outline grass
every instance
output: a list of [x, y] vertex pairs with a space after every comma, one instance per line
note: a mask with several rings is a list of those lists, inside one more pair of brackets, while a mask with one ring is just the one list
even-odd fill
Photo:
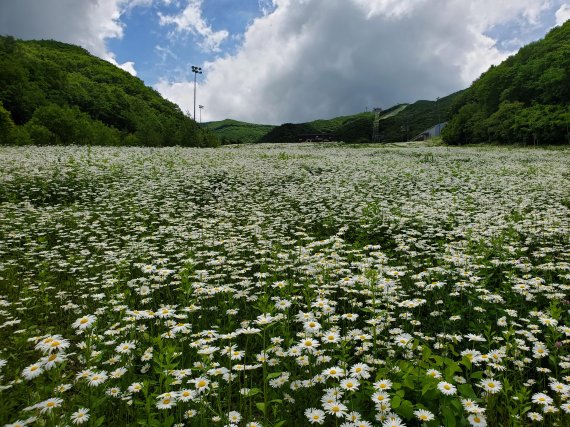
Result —
[[253, 124], [229, 119], [220, 121], [203, 123], [203, 126], [211, 130], [219, 136], [223, 143], [256, 143], [265, 135], [272, 130], [276, 126], [268, 125]]

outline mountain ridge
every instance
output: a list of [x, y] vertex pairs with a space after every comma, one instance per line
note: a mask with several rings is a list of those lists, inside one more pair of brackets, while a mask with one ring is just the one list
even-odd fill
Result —
[[[374, 112], [362, 112], [349, 115], [338, 116], [328, 119], [317, 119], [312, 121], [299, 123], [285, 123], [276, 126], [255, 124], [228, 119], [203, 124], [223, 138], [223, 130], [226, 123], [240, 128], [243, 136], [242, 142], [271, 143], [281, 142], [286, 143], [298, 142], [300, 137], [305, 134], [333, 134], [337, 140], [347, 142], [371, 142], [374, 117]], [[381, 142], [398, 142], [412, 137], [439, 123], [446, 121], [450, 116], [451, 109], [455, 100], [463, 91], [459, 91], [435, 101], [419, 100], [411, 104], [401, 103], [382, 111], [379, 131]], [[252, 135], [248, 133], [247, 127], [255, 128], [265, 126], [268, 131], [257, 139]]]

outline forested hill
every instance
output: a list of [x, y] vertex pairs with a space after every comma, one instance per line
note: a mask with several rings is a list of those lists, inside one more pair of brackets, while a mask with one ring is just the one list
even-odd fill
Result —
[[[379, 127], [380, 142], [394, 142], [407, 140], [437, 124], [449, 120], [451, 107], [461, 92], [456, 92], [436, 101], [421, 100], [411, 104], [402, 104], [396, 105], [382, 112]], [[302, 134], [325, 133], [331, 133], [337, 140], [352, 143], [363, 143], [372, 141], [374, 114], [370, 111], [349, 116], [342, 116], [327, 120], [318, 120], [311, 122], [296, 124], [287, 123], [276, 127], [260, 139], [260, 142], [297, 142]]]
[[344, 140], [349, 141], [367, 138], [372, 131], [372, 124], [374, 117], [374, 113], [368, 112], [347, 116], [341, 116], [330, 119], [322, 119], [304, 123], [286, 123], [276, 127], [260, 139], [260, 142], [298, 142], [300, 136], [304, 134], [317, 134], [321, 133], [332, 134], [337, 138], [344, 135]]
[[555, 28], [543, 39], [525, 46], [515, 55], [510, 57], [498, 66], [492, 67], [477, 80], [458, 99], [453, 109], [453, 117], [443, 132], [444, 141], [451, 144], [491, 142], [501, 143], [546, 144], [570, 144], [570, 20], [563, 25]]
[[208, 130], [200, 128], [195, 121], [185, 116], [177, 105], [162, 98], [158, 92], [144, 85], [142, 81], [108, 62], [95, 57], [80, 47], [55, 41], [23, 41], [8, 37], [0, 37], [0, 144], [79, 144], [168, 146], [174, 145], [189, 146], [212, 146], [218, 144], [218, 138]]

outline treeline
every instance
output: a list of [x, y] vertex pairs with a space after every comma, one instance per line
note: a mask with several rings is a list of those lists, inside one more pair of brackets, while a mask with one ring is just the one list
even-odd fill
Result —
[[303, 123], [286, 123], [276, 127], [259, 139], [259, 142], [298, 142], [300, 137], [307, 134], [327, 134], [332, 135], [337, 141], [354, 142], [369, 142], [371, 137], [374, 114], [369, 112], [346, 116], [341, 116], [330, 119], [324, 119]]
[[95, 57], [80, 47], [55, 41], [21, 41], [9, 36], [0, 38], [0, 144], [54, 144], [179, 146], [215, 146], [220, 144], [216, 135], [200, 127], [195, 121], [184, 115], [178, 106], [162, 97], [157, 91], [144, 85], [142, 81], [108, 62]]
[[289, 123], [285, 123], [276, 127], [259, 139], [259, 142], [264, 143], [287, 143], [298, 142], [299, 138], [302, 134], [319, 133], [321, 132], [309, 123], [303, 123], [297, 124]]
[[510, 57], [498, 66], [494, 66], [474, 82], [472, 86], [459, 97], [453, 108], [453, 117], [443, 132], [444, 142], [451, 144], [491, 143], [554, 144], [570, 144], [570, 21], [562, 26], [554, 28], [544, 39], [525, 46], [515, 55]]

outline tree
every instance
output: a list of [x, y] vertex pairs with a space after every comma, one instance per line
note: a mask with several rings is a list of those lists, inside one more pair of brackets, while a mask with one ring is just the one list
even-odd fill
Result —
[[485, 142], [512, 143], [516, 142], [542, 144], [560, 144], [568, 141], [568, 110], [570, 103], [570, 21], [563, 25], [554, 29], [542, 40], [528, 45], [496, 67], [492, 67], [471, 85], [458, 100], [453, 109], [454, 115], [442, 134], [444, 142], [451, 144]]
[[85, 50], [79, 47], [51, 40], [33, 41], [23, 41], [8, 37], [0, 37], [0, 100], [16, 126], [15, 132], [25, 139], [41, 144], [133, 144], [158, 146], [173, 145], [197, 146], [218, 144], [217, 139], [208, 132], [200, 130], [195, 121], [185, 116], [177, 105], [161, 97], [156, 90], [145, 86], [142, 81], [106, 61], [92, 56]]
[[0, 102], [0, 144], [4, 145], [12, 143], [13, 134], [15, 129], [15, 125], [11, 117], [10, 112], [5, 109]]

